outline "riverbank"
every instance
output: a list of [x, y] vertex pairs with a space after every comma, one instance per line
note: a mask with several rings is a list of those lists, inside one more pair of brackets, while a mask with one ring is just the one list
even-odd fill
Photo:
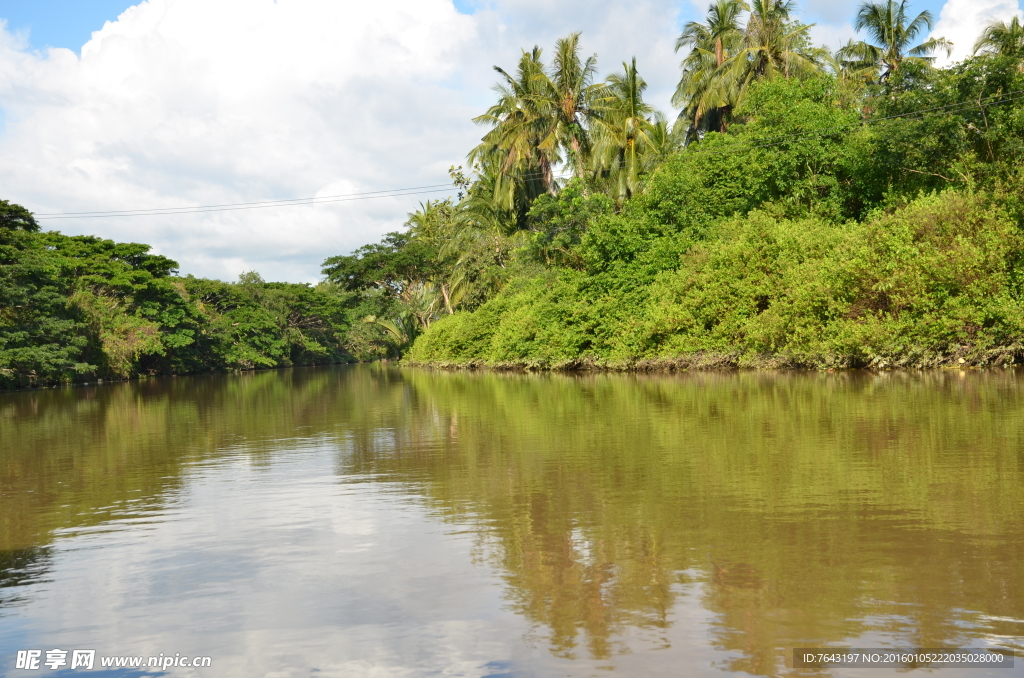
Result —
[[669, 144], [637, 176], [636, 188], [622, 195], [604, 174], [584, 171], [539, 193], [503, 194], [486, 168], [476, 167], [472, 179], [452, 168], [460, 198], [429, 201], [409, 216], [406, 230], [325, 261], [317, 286], [267, 282], [251, 271], [234, 283], [175, 276], [176, 263], [142, 245], [41, 232], [28, 210], [0, 200], [0, 388], [158, 374], [198, 373], [402, 357], [407, 364], [505, 369], [605, 370], [926, 368], [1017, 364], [1024, 355], [1024, 100], [1000, 99], [1002, 91], [1024, 91], [1024, 74], [1012, 59], [986, 54], [942, 70], [903, 70], [885, 83], [853, 85], [843, 78], [780, 79], [751, 86], [727, 133], [709, 133], [678, 149]]
[[717, 354], [701, 354], [617, 362], [592, 359], [573, 360], [555, 363], [522, 361], [487, 362], [482, 360], [454, 361], [429, 361], [402, 360], [400, 366], [450, 371], [467, 370], [518, 372], [574, 372], [651, 373], [737, 371], [774, 371], [783, 370], [800, 371], [885, 370], [919, 370], [1010, 368], [1024, 363], [1024, 351], [1017, 350], [997, 353], [986, 360], [952, 356], [928, 362], [892, 363], [882, 360], [864, 364], [842, 364], [842, 356], [829, 356], [814, 360], [792, 356], [748, 356]]

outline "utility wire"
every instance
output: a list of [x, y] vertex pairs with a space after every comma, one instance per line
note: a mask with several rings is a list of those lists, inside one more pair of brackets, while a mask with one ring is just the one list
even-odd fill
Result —
[[395, 189], [362, 193], [346, 194], [308, 198], [216, 205], [104, 211], [36, 214], [35, 218], [48, 219], [89, 218], [127, 216], [142, 216], [168, 214], [181, 214], [291, 206], [341, 202], [432, 193], [451, 189], [451, 183], [426, 186]]
[[[446, 183], [417, 187], [401, 188], [370, 192], [270, 201], [199, 206], [191, 206], [126, 210], [111, 210], [105, 211], [33, 214], [37, 219], [44, 220], [167, 215], [243, 210], [343, 202], [381, 198], [429, 194], [455, 189], [451, 183]], [[524, 174], [525, 177], [540, 176], [540, 172]], [[567, 178], [568, 174], [557, 174], [552, 178]]]
[[[430, 194], [454, 189], [451, 183], [328, 196], [267, 201], [213, 205], [85, 212], [51, 213], [34, 214], [37, 219], [45, 220], [186, 214], [257, 209], [356, 201], [360, 200]], [[819, 130], [779, 135], [757, 142], [741, 142], [727, 145], [722, 148], [695, 148], [688, 152], [698, 154], [725, 154], [753, 148], [765, 148], [777, 145], [796, 138], [828, 136], [846, 130], [902, 118], [923, 119], [929, 114], [942, 113], [954, 113], [973, 108], [992, 106], [1024, 98], [1024, 90], [1014, 90], [1009, 92], [983, 97], [976, 100], [964, 101], [897, 114]], [[555, 178], [566, 178], [572, 175], [563, 173], [551, 176]], [[540, 171], [523, 175], [524, 177], [541, 176]]]

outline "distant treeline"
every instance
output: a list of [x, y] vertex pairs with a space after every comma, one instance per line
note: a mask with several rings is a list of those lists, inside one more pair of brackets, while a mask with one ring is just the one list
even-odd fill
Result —
[[244, 274], [237, 284], [173, 275], [178, 264], [166, 257], [150, 254], [148, 245], [117, 243], [90, 236], [67, 236], [54, 232], [40, 232], [31, 214], [21, 207], [0, 200], [0, 388], [14, 388], [155, 374], [176, 374], [352, 361], [360, 356], [346, 343], [351, 324], [353, 295], [340, 294], [329, 284], [317, 286], [265, 282], [255, 273]]

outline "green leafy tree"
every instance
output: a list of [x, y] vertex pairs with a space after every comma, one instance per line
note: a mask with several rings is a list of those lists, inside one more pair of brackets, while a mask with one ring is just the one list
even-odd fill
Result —
[[19, 205], [11, 203], [5, 200], [0, 200], [0, 228], [4, 228], [14, 230], [21, 230], [31, 232], [35, 232], [39, 230], [39, 226], [31, 212]]
[[730, 60], [732, 76], [739, 81], [741, 89], [759, 80], [769, 80], [779, 77], [805, 77], [819, 73], [823, 67], [825, 51], [811, 46], [808, 31], [814, 25], [806, 25], [792, 19], [794, 4], [791, 0], [753, 0], [745, 31], [743, 48]]
[[600, 83], [594, 83], [596, 68], [596, 54], [582, 60], [579, 43], [580, 33], [576, 32], [556, 41], [553, 63], [546, 75], [542, 96], [547, 100], [545, 108], [552, 111], [552, 139], [562, 149], [562, 153], [577, 176], [583, 176], [586, 171], [591, 151], [591, 142], [589, 132], [596, 114], [597, 101], [602, 97], [604, 88]]
[[[492, 217], [502, 215], [507, 226], [501, 230], [526, 228], [525, 217], [533, 200], [543, 193], [554, 195], [558, 188], [555, 170], [564, 162], [577, 177], [591, 170], [592, 135], [605, 90], [605, 83], [595, 83], [596, 56], [582, 57], [580, 51], [580, 33], [576, 32], [556, 41], [554, 58], [550, 67], [544, 65], [540, 47], [523, 53], [514, 75], [495, 65], [502, 79], [495, 87], [499, 102], [473, 121], [491, 128], [467, 158], [479, 177], [477, 190], [470, 194], [484, 215], [488, 210]], [[482, 203], [484, 189], [490, 193]]]
[[614, 204], [611, 198], [603, 192], [587, 190], [585, 180], [573, 179], [555, 196], [542, 196], [532, 205], [530, 213], [530, 240], [525, 249], [532, 259], [549, 266], [561, 266], [582, 269], [586, 263], [578, 250], [582, 238], [595, 220], [613, 213]]
[[[676, 48], [691, 47], [690, 51], [683, 63], [683, 74], [672, 101], [683, 109], [681, 116], [689, 123], [689, 136], [713, 129], [724, 133], [731, 114], [741, 103], [747, 89], [755, 82], [777, 78], [808, 77], [821, 72], [828, 58], [827, 50], [812, 47], [808, 32], [811, 26], [792, 19], [793, 4], [791, 0], [755, 0], [749, 5], [739, 0], [721, 0], [709, 7], [707, 23], [689, 22], [677, 42]], [[745, 27], [740, 25], [739, 16], [748, 9], [750, 13]]]
[[66, 236], [56, 232], [40, 232], [29, 210], [4, 201], [0, 206], [0, 388], [31, 387], [96, 379], [125, 378], [151, 374], [172, 374], [349, 361], [353, 358], [346, 346], [351, 320], [353, 294], [336, 286], [312, 286], [265, 282], [254, 272], [245, 273], [237, 284], [176, 276], [177, 262], [152, 252], [147, 244], [119, 243], [92, 236]]
[[887, 0], [878, 3], [864, 2], [858, 10], [855, 22], [855, 30], [866, 31], [871, 42], [861, 41], [850, 43], [839, 51], [838, 55], [843, 63], [854, 69], [873, 67], [879, 75], [879, 81], [885, 81], [905, 63], [913, 63], [930, 67], [937, 58], [932, 54], [942, 49], [948, 56], [952, 51], [953, 44], [944, 38], [929, 38], [915, 45], [916, 36], [933, 27], [933, 16], [927, 9], [911, 19], [908, 10], [908, 0]]
[[973, 47], [973, 54], [986, 53], [994, 54], [1019, 59], [1024, 58], [1024, 26], [1021, 25], [1019, 17], [1015, 16], [1006, 22], [996, 20], [987, 25]]
[[554, 167], [563, 160], [553, 124], [553, 103], [548, 96], [541, 48], [536, 47], [530, 52], [523, 52], [514, 75], [497, 66], [494, 67], [503, 80], [493, 87], [499, 99], [485, 114], [474, 119], [474, 123], [491, 127], [478, 146], [471, 151], [468, 157], [470, 164], [485, 170], [493, 181], [493, 196], [504, 209], [512, 211], [544, 192], [554, 193], [555, 188]]
[[642, 99], [648, 85], [637, 72], [636, 58], [629, 63], [623, 63], [623, 73], [607, 76], [601, 117], [595, 127], [596, 144], [595, 167], [609, 175], [612, 196], [620, 202], [630, 197], [639, 190], [642, 175], [651, 167], [650, 158], [663, 156], [666, 137], [658, 132], [655, 109]]
[[743, 28], [739, 17], [750, 8], [743, 0], [718, 0], [709, 6], [706, 23], [691, 21], [686, 24], [675, 45], [676, 52], [686, 47], [690, 50], [682, 64], [682, 75], [671, 102], [682, 109], [680, 116], [694, 130], [716, 129], [724, 134], [728, 115], [737, 102], [739, 94], [738, 83], [724, 70], [723, 66], [743, 48]]

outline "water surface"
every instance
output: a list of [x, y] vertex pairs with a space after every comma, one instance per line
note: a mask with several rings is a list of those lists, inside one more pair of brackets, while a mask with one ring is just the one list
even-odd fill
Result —
[[[0, 395], [0, 676], [58, 675], [14, 669], [18, 649], [92, 648], [100, 655], [208, 655], [212, 669], [169, 669], [180, 676], [580, 676], [865, 675], [866, 669], [792, 670], [793, 647], [1004, 647], [1024, 651], [1024, 372], [840, 374], [547, 375], [448, 373], [378, 367], [341, 367], [169, 379]], [[941, 676], [1024, 676], [1024, 659], [1012, 670], [940, 669]], [[144, 675], [96, 669], [92, 675]], [[872, 669], [873, 678], [901, 672]]]

